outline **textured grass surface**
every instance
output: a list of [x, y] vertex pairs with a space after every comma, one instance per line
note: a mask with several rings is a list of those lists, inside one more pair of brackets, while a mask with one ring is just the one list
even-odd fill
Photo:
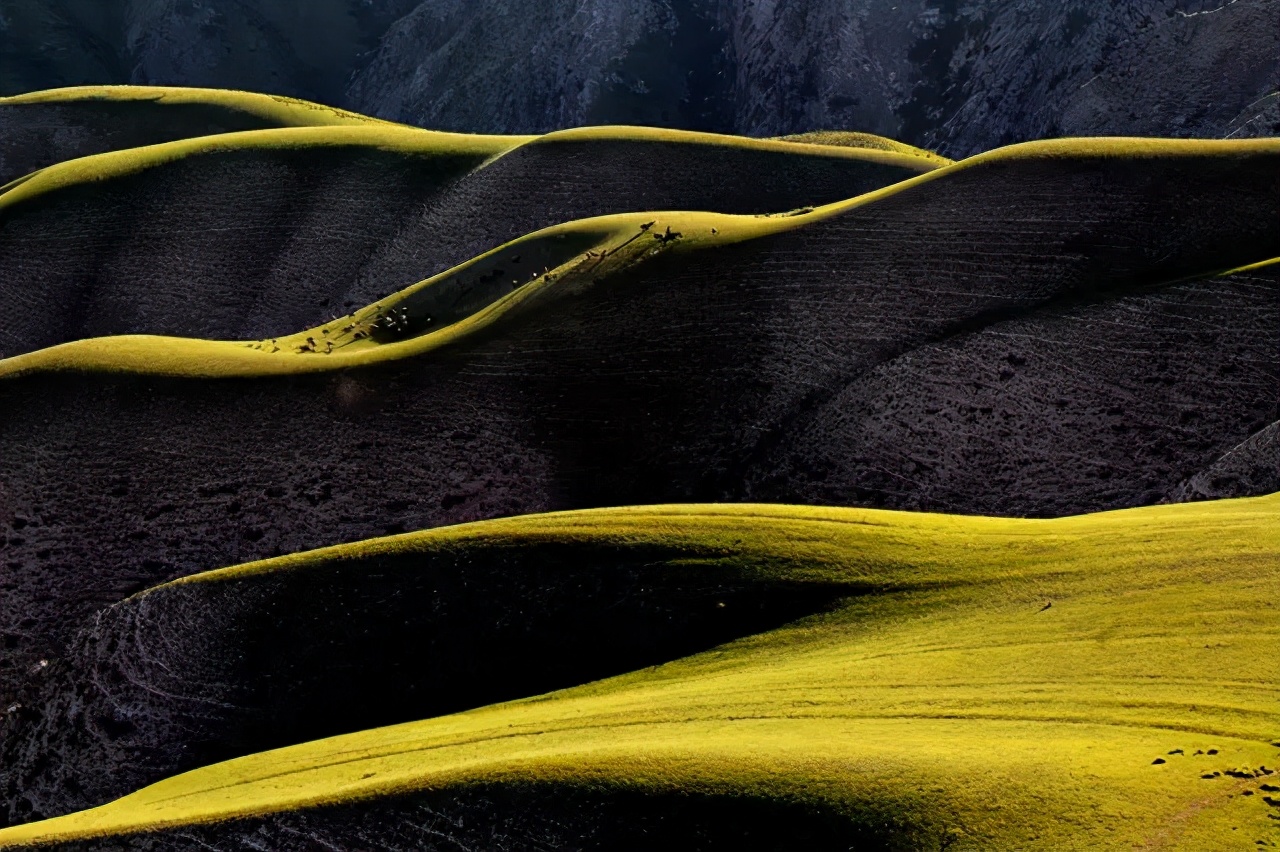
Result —
[[199, 137], [104, 153], [68, 161], [41, 170], [26, 180], [12, 184], [0, 197], [0, 211], [41, 199], [46, 194], [77, 185], [117, 179], [196, 155], [215, 152], [361, 147], [427, 157], [456, 155], [489, 157], [497, 155], [533, 137], [478, 136], [437, 132], [384, 123], [368, 125], [305, 127], [256, 130]]
[[[1215, 274], [1280, 254], [1280, 204], [1274, 143], [1142, 143], [1112, 141], [1011, 148], [829, 212], [722, 220], [707, 214], [627, 214], [531, 234], [355, 317], [290, 341], [185, 342], [176, 354], [163, 339], [104, 339], [4, 361], [0, 413], [12, 523], [5, 562], [15, 577], [0, 603], [5, 641], [0, 664], [18, 673], [59, 652], [88, 614], [144, 587], [199, 570], [389, 533], [499, 516], [607, 505], [738, 501], [872, 506], [976, 514], [1052, 516], [1155, 503], [1275, 420], [1280, 330], [1275, 266], [1223, 278]], [[1251, 477], [1231, 497], [1276, 490]], [[201, 318], [183, 289], [174, 289], [177, 308]], [[95, 585], [78, 582], [84, 564], [95, 565]], [[97, 367], [75, 358], [85, 350], [104, 355]], [[227, 276], [238, 293], [257, 294], [242, 278]], [[379, 306], [396, 323], [373, 329]], [[541, 144], [496, 159], [491, 171]], [[728, 221], [761, 237], [719, 230]]]
[[[1101, 160], [1144, 162], [1180, 159], [1231, 168], [1233, 163], [1280, 163], [1280, 140], [1203, 141], [1127, 139], [1072, 139], [1020, 144], [974, 157], [849, 200], [783, 215], [737, 217], [700, 213], [652, 213], [622, 214], [560, 225], [520, 239], [359, 310], [335, 322], [271, 340], [252, 342], [208, 341], [134, 335], [78, 341], [0, 360], [0, 378], [48, 370], [123, 372], [186, 377], [259, 376], [320, 372], [420, 355], [486, 326], [516, 308], [558, 293], [584, 290], [667, 251], [694, 253], [803, 230], [911, 192], [934, 181], [977, 178], [1020, 164]], [[483, 285], [476, 280], [527, 249], [538, 251], [550, 239], [575, 246], [594, 244], [585, 251], [550, 252], [543, 268], [519, 273], [508, 286], [492, 287], [492, 298], [470, 295], [476, 306], [439, 329], [407, 337], [399, 333], [390, 344], [372, 334], [375, 324], [394, 311], [414, 312], [415, 300], [435, 319], [437, 302], [458, 300], [446, 287], [473, 293]], [[601, 128], [552, 134], [544, 139], [611, 139], [632, 134], [689, 142], [706, 135], [672, 131]], [[141, 158], [180, 156], [187, 146], [211, 144], [198, 140], [114, 155], [131, 166]], [[1186, 277], [1226, 271], [1271, 259], [1277, 246], [1263, 242], [1252, 257], [1243, 257], [1213, 269], [1186, 270]], [[0, 199], [16, 202], [43, 192], [47, 180], [43, 175], [16, 187]], [[499, 136], [483, 142], [441, 133], [446, 145], [500, 145]], [[901, 157], [895, 153], [849, 149], [862, 156]], [[656, 245], [650, 238], [672, 233], [681, 239]], [[375, 133], [390, 135], [401, 131], [378, 129]], [[440, 300], [431, 298], [439, 290], [447, 290]], [[1177, 280], [1177, 274], [1166, 274], [1165, 281]], [[758, 141], [758, 145], [789, 143]]]
[[1120, 848], [1235, 849], [1279, 839], [1265, 791], [1280, 729], [1272, 667], [1280, 636], [1273, 597], [1280, 571], [1280, 496], [1035, 521], [776, 506], [687, 506], [600, 510], [487, 522], [335, 548], [191, 577], [181, 583], [213, 582], [263, 571], [306, 571], [316, 562], [359, 562], [377, 553], [507, 547], [547, 540], [626, 548], [655, 544], [700, 555], [687, 569], [718, 560], [751, 577], [846, 585], [851, 596], [839, 610], [679, 661], [545, 696], [266, 752], [177, 776], [100, 808], [0, 832], [0, 843], [51, 842], [216, 821], [342, 802], [357, 802], [417, 790], [449, 791], [478, 782], [545, 783], [606, 798], [614, 791], [708, 791], [806, 801], [856, 822], [879, 815], [883, 842], [920, 846], [950, 838], [951, 848], [1067, 849]]
[[935, 161], [941, 166], [954, 162], [933, 152], [890, 139], [872, 134], [852, 131], [811, 131], [804, 133], [775, 137], [781, 140], [821, 145], [844, 146], [859, 148], [869, 148], [911, 154]]
[[562, 222], [613, 213], [654, 209], [707, 210], [738, 214], [766, 213], [843, 200], [935, 168], [933, 161], [880, 150], [817, 146], [638, 128], [593, 128], [534, 137], [486, 137], [432, 132], [386, 124], [282, 128], [210, 135], [100, 154], [50, 166], [0, 192], [0, 310], [15, 317], [0, 330], [0, 354], [12, 355], [87, 337], [143, 333], [218, 339], [274, 337], [303, 329], [404, 288], [528, 233]]
[[[0, 374], [7, 476], [0, 489], [6, 563], [1, 692], [6, 698], [0, 776], [11, 820], [69, 815], [0, 831], [0, 842], [247, 845], [246, 835], [390, 848], [390, 827], [420, 847], [414, 814], [510, 828], [519, 849], [596, 837], [602, 821], [646, 831], [663, 820], [674, 838], [729, 837], [763, 813], [819, 815], [859, 849], [1249, 848], [1279, 842], [1275, 594], [1280, 558], [1280, 496], [1037, 521], [770, 505], [814, 502], [1042, 516], [1274, 487], [1280, 140], [1072, 139], [1013, 146], [957, 163], [878, 137], [834, 131], [768, 141], [639, 128], [584, 128], [531, 138], [423, 132], [293, 100], [226, 91], [92, 89], [0, 100], [32, 126], [0, 141], [0, 174], [9, 151], [116, 150], [52, 166], [0, 187], [0, 294], [10, 302]], [[120, 127], [144, 113], [175, 118], [138, 129], [191, 137], [182, 127], [272, 126], [132, 148], [119, 132], [42, 135], [47, 116], [88, 127], [102, 105]], [[444, 523], [552, 509], [684, 501], [696, 503], [517, 517], [365, 541], [195, 574], [212, 566]], [[171, 775], [116, 802], [68, 814]]]
[[41, 104], [90, 105], [103, 102], [120, 103], [147, 102], [161, 107], [193, 104], [210, 105], [255, 116], [283, 126], [390, 125], [394, 123], [297, 98], [251, 92], [201, 88], [144, 86], [87, 85], [32, 92], [0, 98], [0, 106]]
[[285, 97], [244, 92], [183, 88], [116, 86], [80, 86], [0, 98], [0, 186], [41, 168], [75, 158], [201, 136], [259, 129], [323, 126], [394, 126], [389, 123], [318, 104]]
[[[40, 184], [42, 190], [85, 180], [104, 180], [204, 151], [228, 148], [280, 147], [364, 144], [423, 153], [484, 150], [493, 154], [539, 139], [550, 141], [623, 140], [720, 144], [749, 149], [780, 152], [805, 152], [791, 141], [827, 149], [827, 154], [903, 166], [921, 171], [950, 163], [947, 159], [927, 151], [870, 134], [810, 134], [773, 140], [657, 128], [623, 126], [582, 128], [541, 135], [514, 135], [500, 136], [438, 132], [412, 127], [294, 98], [248, 92], [193, 88], [130, 86], [78, 86], [0, 98], [0, 107], [56, 106], [143, 105], [163, 116], [166, 108], [199, 105], [241, 113], [269, 124], [267, 131], [309, 129], [321, 132], [297, 135], [240, 136], [219, 132], [217, 142], [182, 144], [191, 140], [178, 139], [116, 152], [118, 157], [96, 160], [80, 167], [59, 169]], [[368, 133], [344, 133], [342, 128], [358, 128]], [[10, 204], [24, 195], [6, 199]], [[262, 130], [243, 130], [251, 135]]]

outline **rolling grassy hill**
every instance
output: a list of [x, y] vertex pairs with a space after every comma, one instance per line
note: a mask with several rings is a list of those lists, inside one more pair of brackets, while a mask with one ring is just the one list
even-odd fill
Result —
[[[77, 662], [100, 666], [77, 674], [97, 690], [50, 729], [71, 736], [79, 713], [114, 712], [144, 729], [94, 746], [147, 755], [146, 736], [178, 706], [245, 709], [232, 695], [283, 701], [301, 684], [300, 725], [351, 706], [347, 689], [359, 689], [369, 711], [418, 671], [423, 691], [487, 683], [528, 642], [529, 687], [553, 670], [594, 677], [587, 658], [629, 654], [615, 639], [638, 629], [677, 643], [743, 638], [678, 660], [550, 694], [269, 751], [182, 774], [96, 809], [0, 831], [0, 845], [107, 836], [115, 848], [313, 848], [320, 846], [540, 848], [580, 842], [591, 848], [652, 848], [652, 842], [707, 841], [701, 848], [796, 848], [977, 849], [1245, 849], [1276, 842], [1277, 693], [1271, 668], [1280, 640], [1273, 600], [1280, 557], [1280, 499], [1274, 496], [1038, 521], [762, 505], [638, 507], [500, 520], [366, 542], [198, 575], [133, 597], [97, 623]], [[448, 645], [455, 605], [486, 620], [462, 629], [462, 643], [509, 621], [507, 642], [479, 643], [469, 671]], [[371, 631], [368, 676], [323, 661], [363, 631]], [[436, 644], [391, 639], [417, 602], [432, 609], [413, 629], [439, 619]], [[62, 777], [104, 775], [87, 759], [56, 770]], [[304, 623], [316, 647], [308, 654], [284, 638]], [[225, 680], [224, 672], [272, 684], [267, 690]], [[258, 631], [283, 615], [300, 621]]]
[[40, 168], [0, 188], [0, 786], [0, 846], [39, 842], [66, 848], [902, 849], [1251, 848], [1280, 842], [1274, 677], [1278, 496], [1156, 507], [1151, 504], [1280, 493], [1280, 140], [1068, 139], [1011, 146], [956, 162], [879, 137], [839, 130], [766, 140], [628, 127], [581, 128], [528, 138], [422, 131], [293, 100], [233, 92], [99, 87], [0, 99], [0, 170]]
[[[1280, 254], [1280, 145], [1270, 141], [1207, 143], [1104, 140], [1016, 145], [852, 200], [789, 216], [635, 213], [569, 223], [520, 238], [343, 320], [287, 337], [240, 343], [131, 336], [81, 341], [0, 361], [0, 433], [7, 451], [10, 582], [0, 606], [7, 643], [0, 658], [11, 671], [56, 654], [88, 613], [159, 581], [224, 564], [441, 524], [527, 512], [655, 502], [790, 501], [1045, 516], [1157, 502], [1278, 418], [1277, 264], [1223, 274]], [[84, 563], [96, 566], [94, 585], [70, 581]], [[1164, 339], [1176, 340], [1176, 354], [1153, 354]], [[1165, 184], [1182, 188], [1177, 196], [1152, 191]]]
[[270, 128], [325, 126], [393, 126], [380, 120], [323, 105], [280, 96], [209, 89], [138, 86], [78, 86], [0, 98], [0, 186], [41, 168], [78, 157], [208, 135]]
[[821, 146], [636, 128], [605, 128], [569, 131], [541, 137], [492, 137], [445, 134], [375, 122], [361, 126], [290, 128], [215, 135], [108, 153], [50, 166], [0, 195], [0, 310], [12, 318], [0, 331], [0, 353], [11, 355], [84, 337], [145, 332], [206, 337], [273, 336], [299, 330], [426, 278], [500, 244], [558, 222], [630, 210], [687, 209], [743, 214], [766, 213], [843, 200], [938, 167], [941, 158], [868, 148]]

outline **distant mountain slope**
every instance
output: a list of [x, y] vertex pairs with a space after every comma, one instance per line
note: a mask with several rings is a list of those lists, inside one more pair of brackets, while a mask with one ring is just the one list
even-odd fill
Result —
[[823, 128], [866, 130], [961, 157], [1004, 144], [1046, 137], [1123, 135], [1232, 138], [1280, 135], [1280, 3], [1275, 0], [1153, 0], [1139, 4], [1096, 0], [906, 0], [889, 4], [873, 0], [820, 0], [798, 4], [773, 2], [731, 3], [724, 6], [734, 71], [735, 129], [748, 135]]
[[414, 0], [263, 0], [209, 3], [186, 0], [135, 0], [131, 2], [92, 0], [0, 0], [0, 95], [87, 84], [162, 84], [259, 91], [335, 103], [364, 51], [374, 48], [390, 24], [417, 4]]
[[959, 157], [1013, 142], [1056, 136], [1113, 135], [1246, 138], [1280, 134], [1280, 0], [1154, 0], [1138, 4], [1095, 0], [903, 0], [892, 4], [874, 0], [723, 0], [545, 3], [538, 0], [433, 0], [286, 2], [255, 0], [219, 5], [170, 0], [107, 6], [92, 0], [0, 0], [0, 94], [88, 83], [195, 85], [267, 91], [340, 105], [355, 111], [441, 130], [495, 133], [535, 133], [584, 124], [630, 123], [765, 136], [829, 129], [868, 131]]

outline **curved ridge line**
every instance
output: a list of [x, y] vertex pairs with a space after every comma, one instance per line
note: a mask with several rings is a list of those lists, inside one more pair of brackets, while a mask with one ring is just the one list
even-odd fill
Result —
[[354, 147], [362, 146], [409, 155], [430, 156], [467, 155], [488, 157], [478, 168], [488, 163], [494, 157], [537, 137], [503, 137], [450, 133], [388, 124], [384, 126], [328, 125], [259, 129], [190, 137], [155, 144], [98, 153], [63, 161], [43, 168], [7, 185], [0, 197], [0, 212], [9, 207], [66, 188], [122, 178], [177, 162], [185, 157], [237, 151]]
[[[658, 520], [702, 522], [773, 521], [813, 526], [867, 527], [885, 530], [910, 529], [960, 535], [971, 541], [979, 531], [972, 527], [988, 527], [993, 538], [1005, 543], [1023, 536], [1083, 539], [1106, 534], [1106, 527], [1129, 524], [1133, 520], [1210, 514], [1216, 527], [1231, 521], [1248, 524], [1259, 518], [1280, 514], [1280, 492], [1269, 495], [1202, 502], [1135, 507], [1054, 518], [1011, 518], [864, 508], [750, 503], [670, 504], [565, 510], [459, 523], [317, 548], [194, 573], [139, 591], [135, 597], [172, 585], [249, 576], [278, 569], [289, 570], [317, 561], [337, 561], [375, 556], [424, 552], [439, 543], [494, 540], [525, 535], [578, 535], [587, 540], [608, 535], [619, 526], [629, 527]], [[1103, 530], [1077, 530], [1081, 523], [1103, 525]], [[1242, 506], [1257, 512], [1241, 515]]]
[[[351, 366], [362, 366], [425, 353], [493, 323], [501, 312], [548, 290], [549, 281], [541, 277], [463, 319], [436, 331], [405, 340], [310, 360], [304, 365], [292, 359], [287, 363], [263, 352], [230, 354], [247, 343], [145, 335], [129, 335], [82, 339], [0, 360], [0, 379], [42, 371], [123, 372], [191, 378], [252, 377], [326, 372]], [[685, 240], [668, 247], [682, 253], [710, 243], [717, 247], [798, 229], [912, 190], [961, 171], [1009, 161], [1072, 159], [1078, 157], [1105, 157], [1119, 160], [1142, 158], [1191, 158], [1249, 154], [1280, 155], [1280, 139], [1220, 140], [1183, 140], [1106, 137], [1026, 142], [990, 151], [865, 194], [790, 216], [747, 216], [687, 211], [612, 214], [553, 225], [504, 244], [383, 299], [389, 305], [511, 247], [533, 239], [592, 228], [609, 231], [620, 240], [623, 229], [656, 215], [655, 226], [661, 231], [664, 216], [677, 216], [675, 224], [701, 221], [707, 229], [728, 223], [739, 226], [715, 239]], [[282, 339], [302, 338], [319, 327], [312, 327]], [[0, 211], [7, 196], [0, 196]], [[352, 313], [358, 315], [373, 306]]]

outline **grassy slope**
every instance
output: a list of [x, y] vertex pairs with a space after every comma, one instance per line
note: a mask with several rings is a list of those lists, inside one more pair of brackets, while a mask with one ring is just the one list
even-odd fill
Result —
[[932, 160], [940, 166], [949, 164], [954, 161], [933, 152], [873, 134], [859, 132], [826, 130], [787, 135], [774, 138], [785, 141], [823, 145], [846, 146], [858, 148], [870, 148], [911, 154]]
[[[267, 129], [314, 127], [401, 127], [405, 126], [294, 98], [248, 92], [190, 88], [137, 86], [78, 86], [0, 98], [0, 183], [22, 180], [24, 174], [48, 167], [60, 161], [200, 136]], [[936, 155], [869, 134], [829, 134], [830, 139], [802, 139], [825, 148], [852, 146], [868, 151], [888, 152], [931, 168], [950, 162]], [[666, 138], [715, 138], [760, 148], [760, 140], [671, 132]], [[511, 145], [534, 138], [526, 136], [505, 137]], [[785, 143], [778, 150], [805, 150]]]
[[[652, 791], [689, 789], [803, 799], [852, 815], [886, 809], [898, 818], [908, 841], [922, 843], [956, 832], [967, 841], [953, 848], [1253, 848], [1254, 840], [1275, 840], [1276, 826], [1261, 795], [1241, 796], [1269, 779], [1201, 775], [1280, 762], [1271, 743], [1280, 732], [1272, 668], [1280, 637], [1273, 599], [1280, 568], [1280, 495], [1264, 498], [1148, 508], [1044, 521], [775, 506], [690, 506], [601, 510], [501, 520], [402, 536], [234, 568], [229, 572], [304, 570], [312, 559], [353, 559], [376, 549], [464, 548], [476, 542], [516, 545], [534, 539], [720, 547], [727, 559], [760, 576], [847, 583], [853, 595], [841, 610], [673, 663], [546, 696], [267, 752], [180, 775], [100, 808], [0, 832], [0, 843], [46, 842], [203, 822], [478, 781], [536, 781], [589, 786], [604, 796], [612, 784]], [[199, 582], [227, 574], [215, 572], [178, 582]]]
[[412, 154], [481, 153], [496, 156], [522, 144], [594, 141], [646, 141], [679, 144], [701, 143], [764, 151], [807, 154], [817, 146], [826, 156], [898, 166], [917, 172], [929, 172], [940, 164], [930, 158], [896, 150], [805, 145], [796, 143], [656, 128], [610, 126], [561, 131], [541, 136], [492, 136], [434, 131], [370, 120], [371, 123], [287, 127], [222, 134], [104, 153], [58, 164], [0, 188], [0, 211], [75, 184], [107, 181], [202, 153], [235, 150], [335, 147], [359, 145]]
[[[649, 209], [703, 209], [752, 214], [841, 199], [932, 169], [936, 164], [916, 157], [876, 150], [827, 147], [642, 128], [590, 128], [532, 137], [491, 137], [433, 132], [387, 124], [294, 128], [225, 133], [85, 157], [47, 168], [0, 191], [0, 310], [18, 318], [0, 333], [0, 347], [7, 356], [90, 336], [139, 333], [218, 338], [284, 334], [329, 318], [328, 305], [362, 305], [540, 227], [600, 214]], [[723, 183], [751, 169], [766, 172], [760, 182], [726, 188]], [[597, 172], [613, 175], [607, 186], [600, 186]]]
[[[57, 104], [61, 105], [147, 102], [162, 110], [165, 106], [196, 104], [215, 106], [248, 114], [284, 127], [359, 125], [405, 126], [354, 112], [291, 97], [242, 91], [183, 87], [106, 85], [102, 86], [79, 86], [33, 92], [0, 98], [0, 105]], [[883, 151], [927, 160], [937, 165], [944, 165], [952, 161], [932, 152], [872, 134], [837, 131], [824, 131], [780, 137], [775, 140], [762, 140], [657, 128], [628, 128], [675, 137], [712, 137], [738, 140], [746, 144], [767, 143], [771, 141], [798, 142], [826, 147], [852, 147]], [[599, 132], [602, 128], [585, 128], [568, 133]]]
[[[995, 169], [1021, 161], [1070, 161], [1081, 158], [1129, 159], [1164, 158], [1204, 158], [1206, 162], [1280, 158], [1280, 140], [1205, 141], [1130, 139], [1070, 139], [1018, 144], [946, 166], [853, 199], [785, 215], [749, 217], [687, 212], [620, 214], [558, 225], [522, 238], [357, 311], [339, 321], [271, 341], [233, 342], [136, 335], [80, 340], [0, 360], [0, 378], [50, 370], [120, 372], [193, 377], [258, 376], [321, 372], [399, 359], [427, 352], [481, 329], [525, 305], [590, 286], [661, 253], [715, 249], [810, 226], [906, 192], [928, 182]], [[372, 336], [358, 337], [382, 315], [428, 295], [432, 288], [443, 288], [501, 264], [501, 260], [558, 239], [594, 243], [593, 253], [573, 253], [550, 266], [549, 275], [535, 275], [514, 292], [504, 293], [465, 318], [431, 332], [381, 344]], [[591, 128], [543, 137], [608, 138], [617, 133], [634, 133], [673, 138], [703, 135], [667, 131], [615, 128]], [[0, 207], [11, 194], [23, 199], [41, 192], [43, 184], [34, 179], [0, 198]], [[669, 230], [683, 235], [678, 242], [656, 245], [649, 237]], [[899, 157], [893, 153], [843, 149], [864, 156]], [[737, 140], [731, 144], [784, 145], [797, 143]], [[341, 342], [331, 352], [318, 349], [330, 339]]]
[[255, 93], [187, 88], [116, 86], [81, 86], [0, 97], [0, 185], [61, 161], [107, 152], [213, 134], [271, 128], [326, 126], [395, 126], [391, 123], [297, 99]]
[[246, 131], [185, 139], [154, 145], [109, 152], [72, 160], [49, 167], [0, 189], [0, 212], [24, 203], [38, 202], [41, 196], [75, 185], [113, 180], [193, 156], [221, 151], [267, 149], [312, 149], [330, 147], [362, 146], [420, 156], [459, 154], [495, 156], [536, 137], [481, 136], [430, 131], [390, 124], [302, 127]]
[[148, 102], [160, 105], [200, 104], [220, 107], [230, 111], [242, 112], [283, 126], [390, 125], [394, 123], [348, 111], [291, 97], [240, 91], [183, 87], [90, 85], [38, 91], [0, 98], [0, 105], [51, 104], [70, 105], [106, 102], [128, 103], [133, 102]]

